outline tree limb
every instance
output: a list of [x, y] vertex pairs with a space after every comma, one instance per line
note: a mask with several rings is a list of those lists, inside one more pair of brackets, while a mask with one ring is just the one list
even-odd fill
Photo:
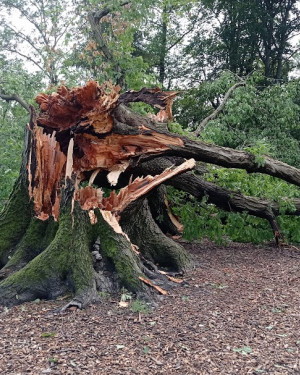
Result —
[[[183, 141], [182, 145], [166, 144], [168, 149], [160, 153], [161, 155], [182, 157], [187, 158], [194, 158], [195, 160], [218, 165], [223, 167], [244, 169], [249, 173], [262, 173], [279, 178], [300, 187], [300, 170], [283, 162], [282, 162], [264, 154], [261, 161], [257, 161], [255, 155], [249, 152], [223, 147], [198, 140], [192, 140], [188, 138], [167, 132], [159, 131], [159, 133], [163, 133]], [[120, 122], [125, 112], [126, 114], [126, 123], [131, 125], [130, 127], [141, 131], [138, 127], [143, 123], [148, 129], [148, 135], [158, 130], [154, 122], [151, 123], [150, 119], [140, 117], [137, 122], [137, 115], [125, 108], [124, 104], [121, 104], [113, 110], [113, 117]], [[151, 159], [155, 155], [147, 154], [141, 154], [139, 157], [140, 162]], [[127, 130], [124, 128], [123, 132]], [[124, 127], [127, 125], [123, 124]]]
[[222, 111], [225, 105], [232, 93], [235, 89], [241, 86], [245, 86], [246, 83], [243, 81], [237, 83], [230, 88], [225, 95], [223, 100], [221, 104], [217, 107], [215, 111], [204, 119], [199, 125], [196, 130], [192, 133], [194, 136], [198, 136], [203, 130], [209, 121], [210, 121], [216, 118], [218, 114]]
[[[112, 9], [108, 8], [104, 8], [104, 9], [96, 11], [91, 13], [95, 19], [96, 22], [98, 22], [104, 17], [111, 13]], [[120, 8], [121, 7], [125, 6], [131, 3], [131, 1], [124, 1], [124, 2], [120, 4]]]
[[[99, 46], [102, 50], [107, 60], [111, 60], [112, 59], [112, 55], [104, 41], [102, 35], [102, 31], [100, 26], [100, 22], [102, 18], [106, 16], [112, 12], [112, 8], [106, 8], [93, 12], [89, 12], [88, 15], [88, 20], [90, 24], [95, 38]], [[120, 4], [121, 8], [122, 7], [127, 5], [130, 4], [130, 1], [126, 1]]]
[[[282, 238], [276, 219], [281, 213], [280, 210], [280, 206], [277, 202], [266, 199], [248, 196], [246, 196], [238, 192], [220, 187], [212, 183], [206, 181], [190, 172], [186, 172], [177, 176], [175, 176], [164, 183], [174, 187], [179, 190], [182, 190], [192, 195], [201, 201], [203, 197], [207, 197], [207, 202], [214, 204], [223, 210], [231, 212], [246, 212], [251, 215], [268, 220], [274, 233], [275, 239], [279, 242]], [[159, 173], [172, 165], [174, 161], [163, 158], [159, 158], [142, 164], [138, 169], [138, 172], [144, 174], [155, 173]], [[300, 215], [300, 198], [295, 198], [290, 200], [291, 208], [287, 208], [285, 212], [286, 215]]]
[[197, 24], [197, 20], [199, 16], [200, 12], [201, 9], [199, 9], [194, 21], [191, 27], [179, 37], [178, 36], [177, 40], [172, 43], [167, 49], [167, 51], [169, 51], [175, 46], [188, 34], [193, 31], [195, 27]]
[[30, 112], [30, 108], [28, 104], [20, 97], [16, 94], [9, 95], [1, 93], [0, 94], [0, 98], [6, 101], [15, 101], [19, 103], [29, 114]]

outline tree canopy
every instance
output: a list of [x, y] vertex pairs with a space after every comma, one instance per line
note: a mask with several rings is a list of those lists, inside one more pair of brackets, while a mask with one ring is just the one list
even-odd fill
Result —
[[[102, 82], [109, 80], [120, 85], [122, 90], [139, 90], [143, 87], [159, 87], [180, 92], [173, 106], [173, 118], [167, 126], [172, 132], [219, 145], [253, 153], [258, 163], [263, 165], [266, 154], [299, 168], [299, 79], [290, 77], [296, 76], [298, 44], [296, 36], [300, 28], [297, 0], [273, 1], [264, 0], [248, 1], [210, 1], [162, 0], [154, 3], [149, 1], [108, 1], [102, 4], [92, 0], [77, 0], [66, 2], [44, 0], [40, 2], [0, 0], [2, 18], [0, 33], [1, 78], [0, 83], [1, 137], [1, 206], [7, 201], [20, 164], [24, 125], [28, 120], [29, 105], [35, 105], [34, 98], [39, 91], [51, 92], [63, 83], [69, 86], [81, 85], [90, 79]], [[228, 236], [233, 239], [258, 241], [272, 239], [272, 232], [263, 220], [251, 218], [247, 213], [223, 213], [205, 198], [196, 206], [187, 194], [169, 187], [172, 207], [185, 223], [194, 215], [193, 225], [186, 225], [184, 235], [194, 238], [206, 235], [222, 240]], [[208, 163], [204, 177], [221, 187], [282, 202], [282, 212], [299, 196], [298, 188], [284, 185], [275, 178], [217, 167]], [[294, 228], [300, 223], [297, 217], [292, 218], [282, 215], [286, 240], [299, 241]], [[158, 112], [144, 103], [133, 102], [130, 106], [141, 114], [155, 116]]]

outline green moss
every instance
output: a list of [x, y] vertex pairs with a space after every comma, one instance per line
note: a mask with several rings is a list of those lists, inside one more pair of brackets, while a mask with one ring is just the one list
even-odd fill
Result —
[[120, 279], [122, 284], [130, 291], [136, 292], [140, 290], [141, 288], [141, 283], [138, 277], [143, 275], [142, 272], [136, 272], [132, 264], [124, 259], [119, 259], [121, 260], [116, 260], [115, 264], [116, 270]]
[[120, 281], [130, 291], [137, 292], [143, 289], [143, 285], [139, 278], [142, 274], [140, 260], [132, 251], [131, 245], [123, 235], [116, 233], [98, 211], [98, 223], [95, 227], [90, 224], [87, 212], [82, 211], [76, 202], [72, 215], [70, 213], [70, 205], [61, 211], [58, 229], [53, 222], [43, 222], [33, 219], [22, 241], [19, 250], [26, 254], [27, 250], [38, 253], [28, 264], [0, 283], [0, 298], [4, 300], [18, 295], [19, 303], [34, 298], [52, 298], [68, 289], [78, 295], [88, 293], [94, 286], [94, 275], [93, 262], [90, 250], [94, 240], [100, 235], [103, 254], [113, 262]]
[[101, 249], [103, 252], [113, 263], [121, 283], [124, 286], [130, 291], [135, 292], [141, 290], [141, 282], [138, 277], [142, 275], [142, 273], [138, 264], [139, 260], [133, 252], [130, 244], [126, 238], [121, 234], [116, 233], [113, 229], [103, 218], [100, 212], [97, 213], [98, 220], [97, 229], [101, 239]]
[[31, 206], [29, 200], [28, 192], [24, 185], [20, 176], [15, 185], [7, 203], [0, 215], [0, 260], [5, 264], [7, 260], [7, 257], [12, 248], [18, 243], [24, 234], [31, 220]]
[[[144, 257], [163, 267], [167, 267], [177, 271], [186, 270], [190, 265], [191, 261], [189, 256], [185, 249], [170, 238], [164, 235], [164, 234], [155, 222], [151, 214], [147, 201], [146, 200], [141, 204], [137, 204], [123, 214], [121, 223], [129, 237], [133, 239], [134, 243], [139, 246], [140, 250]], [[143, 222], [143, 226], [139, 224]]]
[[[72, 215], [70, 199], [61, 211], [58, 227], [51, 219], [48, 223], [37, 220], [33, 220], [28, 229], [23, 242], [23, 250], [27, 247], [40, 253], [31, 260], [21, 269], [12, 274], [6, 279], [0, 283], [0, 301], [8, 305], [12, 305], [37, 298], [54, 298], [63, 293], [70, 291], [77, 295], [82, 294], [89, 294], [90, 290], [94, 288], [94, 275], [93, 264], [90, 249], [93, 238], [90, 224], [88, 214], [80, 209], [76, 203]], [[43, 247], [46, 247], [44, 251], [40, 252]]]
[[46, 221], [42, 221], [34, 217], [30, 222], [29, 226], [25, 234], [22, 239], [16, 247], [13, 256], [9, 260], [6, 265], [7, 268], [22, 266], [27, 263], [47, 248], [55, 236], [57, 228], [57, 223], [52, 219]]

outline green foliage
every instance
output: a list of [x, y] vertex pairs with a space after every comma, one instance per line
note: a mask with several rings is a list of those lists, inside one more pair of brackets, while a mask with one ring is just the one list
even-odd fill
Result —
[[[14, 181], [18, 177], [22, 153], [25, 127], [29, 120], [29, 116], [26, 110], [14, 101], [5, 101], [0, 98], [0, 187], [0, 212], [11, 191]], [[10, 61], [0, 57], [0, 70], [1, 76], [0, 83], [0, 87], [3, 93], [16, 94], [29, 104], [33, 104], [33, 98], [38, 92], [41, 86], [41, 75], [37, 74], [29, 74], [24, 68], [21, 62], [16, 60]]]
[[[258, 164], [263, 163], [262, 155], [267, 154], [296, 167], [300, 167], [300, 150], [299, 146], [300, 136], [300, 127], [299, 123], [300, 113], [299, 91], [300, 87], [299, 80], [294, 80], [284, 84], [265, 87], [261, 85], [264, 78], [259, 73], [255, 73], [246, 80], [246, 86], [237, 88], [230, 97], [221, 113], [213, 120], [209, 122], [201, 135], [204, 140], [223, 146], [232, 148], [247, 149], [256, 154]], [[199, 88], [190, 90], [183, 98], [175, 101], [175, 119], [185, 128], [193, 130], [200, 124], [202, 120], [214, 111], [215, 107], [221, 103], [225, 94], [237, 81], [235, 76], [229, 72], [224, 72], [217, 80], [204, 82]]]
[[149, 114], [154, 114], [155, 112], [152, 106], [149, 105], [145, 103], [141, 102], [138, 102], [134, 103], [130, 103], [130, 108], [131, 106], [132, 110], [144, 116], [146, 116]]
[[173, 133], [186, 136], [189, 135], [189, 132], [183, 129], [181, 125], [179, 123], [175, 122], [169, 122], [168, 124], [168, 128], [171, 133]]
[[40, 335], [44, 338], [48, 338], [53, 337], [57, 334], [56, 333], [52, 332], [44, 332]]
[[147, 304], [145, 302], [138, 299], [134, 300], [133, 300], [130, 305], [130, 308], [132, 312], [137, 312], [145, 314], [147, 314], [151, 312], [151, 310]]
[[[173, 188], [168, 188], [173, 211], [179, 216], [184, 227], [183, 237], [189, 240], [201, 239], [205, 237], [209, 238], [219, 244], [226, 244], [229, 240], [241, 242], [246, 242], [259, 243], [272, 240], [273, 234], [269, 224], [266, 220], [251, 216], [246, 213], [231, 213], [220, 210], [212, 204], [208, 204], [205, 197], [200, 203], [192, 196], [178, 191]], [[277, 201], [281, 208], [282, 216], [278, 217], [278, 223], [287, 242], [296, 243], [300, 243], [300, 233], [298, 229], [300, 224], [300, 218], [284, 215], [287, 208], [293, 209], [290, 199], [295, 197], [300, 198], [300, 191], [297, 187], [280, 180], [267, 175], [253, 173], [248, 175], [246, 171], [237, 169], [230, 170], [223, 168], [212, 166], [208, 166], [208, 171], [205, 176], [206, 180], [225, 188], [240, 192], [245, 195], [259, 197]]]

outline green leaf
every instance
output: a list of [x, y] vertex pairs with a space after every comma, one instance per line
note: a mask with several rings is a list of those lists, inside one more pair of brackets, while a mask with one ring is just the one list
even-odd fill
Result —
[[44, 332], [40, 335], [45, 338], [54, 337], [56, 334], [57, 333], [49, 332]]
[[241, 355], [246, 355], [252, 353], [252, 348], [247, 346], [244, 346], [240, 348], [233, 348], [233, 351], [239, 353], [243, 354]]
[[149, 346], [144, 346], [143, 351], [144, 354], [148, 354], [150, 351], [150, 350]]

